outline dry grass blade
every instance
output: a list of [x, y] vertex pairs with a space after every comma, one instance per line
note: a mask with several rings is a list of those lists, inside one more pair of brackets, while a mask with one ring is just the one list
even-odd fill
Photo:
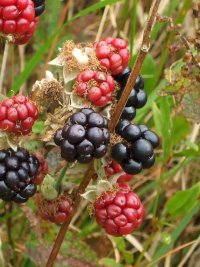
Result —
[[150, 267], [154, 265], [153, 264], [157, 263], [163, 259], [167, 258], [166, 257], [175, 253], [195, 243], [196, 243], [196, 239], [195, 241], [192, 241], [178, 247], [170, 251], [156, 260], [147, 265], [146, 267]]

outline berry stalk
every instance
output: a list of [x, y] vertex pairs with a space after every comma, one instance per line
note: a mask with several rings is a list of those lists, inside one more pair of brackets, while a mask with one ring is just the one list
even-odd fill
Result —
[[60, 176], [59, 176], [57, 181], [56, 184], [56, 189], [58, 192], [59, 195], [61, 192], [62, 181], [69, 166], [67, 163], [66, 165], [61, 171]]
[[[136, 79], [140, 72], [142, 65], [150, 47], [150, 36], [153, 26], [155, 22], [159, 6], [161, 0], [154, 0], [150, 10], [149, 16], [147, 20], [147, 24], [144, 31], [144, 35], [143, 40], [139, 54], [136, 61], [133, 69], [130, 75], [128, 82], [126, 86], [122, 97], [121, 97], [115, 110], [110, 124], [110, 129], [112, 133], [115, 129], [115, 127], [119, 120], [124, 107], [125, 106], [133, 86], [134, 86]], [[86, 188], [95, 175], [96, 175], [93, 166], [93, 160], [89, 166], [87, 171], [78, 189], [74, 193], [74, 198], [75, 202], [74, 205], [74, 209], [71, 215], [68, 219], [62, 226], [59, 232], [46, 265], [46, 267], [53, 267], [61, 246], [73, 216], [76, 212], [81, 200], [80, 194], [84, 193]]]
[[119, 100], [114, 112], [111, 122], [109, 126], [109, 131], [114, 132], [116, 126], [120, 118], [124, 108], [128, 100], [130, 94], [142, 67], [144, 61], [146, 56], [149, 51], [150, 47], [150, 38], [151, 32], [156, 21], [156, 18], [159, 5], [161, 1], [162, 0], [154, 0], [154, 3], [152, 4], [149, 16], [147, 20], [148, 22], [144, 31], [142, 44], [138, 55], [133, 68], [130, 75], [127, 83], [123, 91], [123, 93], [120, 99]]
[[69, 227], [70, 223], [72, 219], [75, 214], [76, 213], [81, 201], [81, 194], [85, 192], [85, 190], [90, 182], [94, 174], [93, 163], [94, 162], [91, 162], [87, 171], [84, 178], [80, 184], [78, 189], [74, 192], [74, 200], [75, 200], [74, 204], [74, 208], [71, 214], [68, 219], [61, 227], [56, 239], [52, 250], [47, 263], [46, 266], [47, 267], [53, 267], [58, 254], [61, 246], [65, 237], [65, 235]]
[[9, 48], [9, 43], [10, 42], [6, 41], [4, 51], [2, 63], [1, 67], [0, 78], [0, 94], [4, 93], [3, 92], [3, 83], [5, 75], [6, 70], [6, 66], [8, 58]]

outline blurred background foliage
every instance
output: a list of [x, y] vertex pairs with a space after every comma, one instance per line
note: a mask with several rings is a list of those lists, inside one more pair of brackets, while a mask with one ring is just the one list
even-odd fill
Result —
[[[200, 116], [199, 69], [191, 62], [191, 58], [185, 59], [188, 50], [181, 44], [181, 37], [196, 36], [199, 41], [200, 31], [198, 18], [194, 16], [193, 8], [197, 5], [197, 1], [187, 0], [162, 0], [159, 10], [161, 15], [171, 17], [176, 27], [172, 30], [168, 21], [156, 23], [151, 38], [152, 45], [142, 69], [142, 74], [145, 80], [145, 89], [148, 94], [148, 103], [137, 115], [136, 122], [146, 124], [161, 136], [162, 144], [159, 150], [156, 165], [152, 169], [134, 177], [131, 184], [143, 201], [146, 208], [146, 219], [140, 229], [134, 233], [123, 238], [112, 238], [104, 233], [91, 219], [86, 208], [87, 202], [83, 202], [77, 214], [73, 220], [57, 261], [56, 266], [82, 267], [113, 266], [117, 267], [128, 266], [198, 267], [200, 260], [200, 204], [199, 200], [200, 192], [199, 174], [200, 170], [200, 149], [199, 128]], [[121, 37], [129, 42], [132, 55], [131, 66], [134, 64], [134, 60], [141, 43], [143, 31], [150, 6], [152, 1], [138, 0], [105, 0], [99, 1], [93, 0], [59, 1], [46, 0], [46, 12], [41, 16], [39, 28], [33, 40], [25, 47], [11, 47], [7, 69], [5, 83], [8, 93], [17, 92], [21, 87], [25, 91], [29, 91], [36, 80], [44, 77], [45, 69], [54, 70], [46, 64], [57, 55], [57, 50], [65, 40], [72, 39], [77, 42], [90, 41], [112, 35]], [[13, 206], [11, 212], [11, 206], [0, 202], [0, 266], [12, 266], [29, 267], [44, 266], [54, 239], [60, 227], [39, 221], [33, 201], [29, 201], [28, 206]], [[199, 46], [191, 45], [190, 51], [199, 63]], [[42, 130], [40, 124], [35, 128], [36, 132]], [[1, 41], [0, 46], [2, 56], [4, 45]], [[177, 34], [175, 29], [179, 32], [181, 36]]]

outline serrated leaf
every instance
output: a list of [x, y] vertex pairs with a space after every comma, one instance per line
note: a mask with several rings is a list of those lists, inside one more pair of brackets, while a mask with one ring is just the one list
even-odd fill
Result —
[[105, 179], [106, 175], [105, 172], [104, 165], [101, 159], [95, 159], [94, 162], [94, 169], [98, 176], [98, 179]]
[[167, 201], [166, 206], [166, 210], [171, 216], [177, 218], [175, 217], [181, 216], [187, 213], [198, 201], [198, 197], [200, 194], [200, 183], [198, 183], [191, 188], [186, 190], [177, 192]]
[[112, 189], [112, 184], [107, 180], [99, 180], [97, 184], [97, 191], [100, 196], [103, 192], [109, 191], [108, 190]]
[[50, 65], [59, 67], [63, 67], [64, 64], [62, 58], [59, 56], [58, 56], [52, 60], [48, 63]]
[[96, 190], [88, 190], [83, 194], [81, 194], [82, 197], [87, 200], [91, 202], [93, 202], [96, 198]]
[[[67, 71], [63, 69], [63, 75], [64, 83], [67, 85], [67, 84], [75, 79], [79, 73], [79, 71], [77, 71], [67, 72]], [[67, 90], [69, 87], [69, 86], [66, 86]], [[70, 87], [72, 91], [72, 89], [74, 88]]]
[[109, 176], [109, 182], [114, 185], [115, 184], [116, 184], [118, 179], [123, 173], [124, 172], [119, 172], [121, 173], [118, 173], [114, 175], [113, 174], [110, 178]]
[[78, 96], [76, 93], [72, 92], [70, 95], [71, 105], [69, 105], [73, 108], [71, 109], [81, 109], [82, 107], [90, 105], [90, 104], [87, 100], [83, 98]]

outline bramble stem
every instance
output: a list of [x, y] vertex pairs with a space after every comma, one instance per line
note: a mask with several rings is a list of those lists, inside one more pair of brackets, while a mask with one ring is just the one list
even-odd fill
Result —
[[4, 50], [2, 63], [1, 67], [0, 78], [0, 94], [4, 93], [3, 92], [3, 84], [6, 70], [6, 66], [8, 57], [9, 49], [9, 43], [10, 42], [6, 41]]
[[57, 180], [56, 185], [56, 189], [60, 195], [61, 192], [62, 182], [62, 181], [69, 166], [68, 162], [65, 166], [65, 167], [62, 168], [60, 175]]
[[[113, 132], [117, 123], [119, 120], [124, 107], [125, 106], [131, 91], [135, 83], [136, 79], [140, 72], [142, 65], [147, 54], [150, 48], [150, 35], [155, 22], [159, 5], [162, 0], [154, 0], [151, 6], [150, 12], [148, 17], [146, 26], [144, 31], [144, 35], [140, 51], [136, 60], [128, 81], [123, 93], [116, 107], [109, 126], [110, 131]], [[46, 266], [47, 267], [53, 267], [58, 254], [66, 233], [70, 224], [72, 218], [81, 202], [81, 198], [80, 194], [84, 193], [86, 188], [90, 182], [96, 175], [94, 170], [93, 161], [89, 166], [87, 171], [84, 177], [77, 190], [74, 194], [74, 208], [73, 212], [69, 218], [68, 218], [67, 222], [63, 224], [59, 232], [54, 244]]]
[[90, 182], [92, 177], [94, 174], [93, 165], [93, 161], [89, 166], [84, 178], [80, 184], [78, 189], [75, 191], [74, 196], [74, 204], [73, 206], [74, 208], [72, 213], [66, 222], [62, 225], [55, 241], [54, 245], [47, 263], [46, 267], [50, 267], [54, 266], [55, 261], [58, 254], [61, 246], [65, 237], [65, 235], [67, 231], [70, 224], [71, 220], [76, 212], [80, 204], [81, 200], [81, 194], [83, 193]]

